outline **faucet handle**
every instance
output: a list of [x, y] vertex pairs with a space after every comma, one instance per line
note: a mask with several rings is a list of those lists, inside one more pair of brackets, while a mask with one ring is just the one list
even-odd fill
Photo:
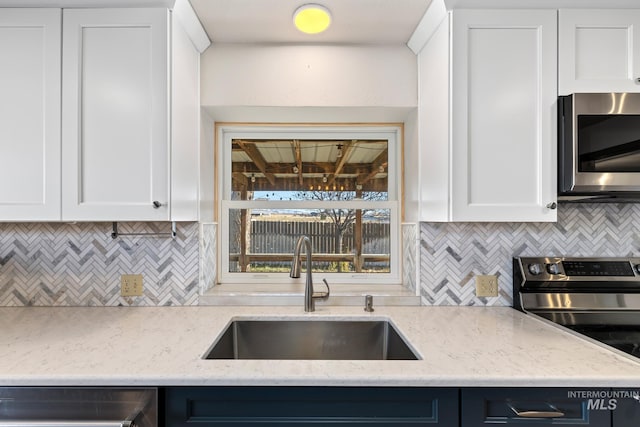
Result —
[[317, 299], [326, 300], [329, 298], [330, 294], [330, 288], [326, 279], [322, 279], [322, 280], [328, 290], [325, 292], [314, 292], [314, 294], [311, 298]]

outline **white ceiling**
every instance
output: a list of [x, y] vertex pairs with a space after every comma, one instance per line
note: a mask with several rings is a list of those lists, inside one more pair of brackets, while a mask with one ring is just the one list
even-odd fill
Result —
[[[431, 0], [237, 0], [189, 0], [213, 43], [339, 43], [358, 44], [362, 43], [381, 44], [406, 43], [423, 16]], [[296, 30], [293, 25], [293, 13], [300, 6], [308, 3], [318, 3], [328, 8], [332, 14], [332, 24], [326, 32], [318, 35], [307, 35]]]

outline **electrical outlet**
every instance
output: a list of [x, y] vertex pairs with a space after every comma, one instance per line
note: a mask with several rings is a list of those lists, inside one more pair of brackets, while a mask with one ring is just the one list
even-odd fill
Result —
[[498, 296], [498, 283], [496, 275], [475, 275], [476, 287], [476, 296], [481, 297], [494, 297]]
[[121, 296], [143, 296], [143, 274], [138, 274], [136, 275], [121, 275]]

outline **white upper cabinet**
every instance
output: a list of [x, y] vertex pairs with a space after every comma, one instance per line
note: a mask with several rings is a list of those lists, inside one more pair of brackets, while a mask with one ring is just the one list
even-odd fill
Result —
[[421, 221], [556, 221], [556, 184], [557, 14], [555, 10], [453, 10], [439, 25], [419, 54], [419, 113]]
[[195, 221], [199, 219], [200, 160], [199, 54], [208, 47], [209, 41], [187, 0], [177, 0], [173, 10], [162, 8], [16, 9], [0, 8], [0, 171], [0, 221]]
[[557, 40], [555, 11], [470, 11], [460, 10], [453, 14], [452, 126], [452, 156], [454, 168], [452, 176], [452, 219], [456, 221], [556, 221], [556, 210], [546, 206], [556, 201], [556, 139], [557, 119], [556, 48]]
[[170, 220], [169, 167], [169, 43], [169, 12], [165, 9], [64, 9], [63, 31], [63, 92], [62, 99], [63, 173], [63, 220]]
[[59, 9], [3, 9], [0, 16], [0, 221], [50, 221], [60, 219], [60, 75], [61, 13]]
[[640, 9], [583, 10], [579, 9], [564, 9], [559, 11], [559, 95], [565, 95], [578, 92], [640, 92]]

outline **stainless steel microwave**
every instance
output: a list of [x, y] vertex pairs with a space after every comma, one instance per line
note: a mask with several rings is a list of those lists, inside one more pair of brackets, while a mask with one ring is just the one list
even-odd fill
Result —
[[609, 201], [640, 201], [640, 93], [577, 93], [567, 96], [560, 96], [558, 104], [559, 117], [558, 126], [558, 190], [559, 200], [586, 199]]

